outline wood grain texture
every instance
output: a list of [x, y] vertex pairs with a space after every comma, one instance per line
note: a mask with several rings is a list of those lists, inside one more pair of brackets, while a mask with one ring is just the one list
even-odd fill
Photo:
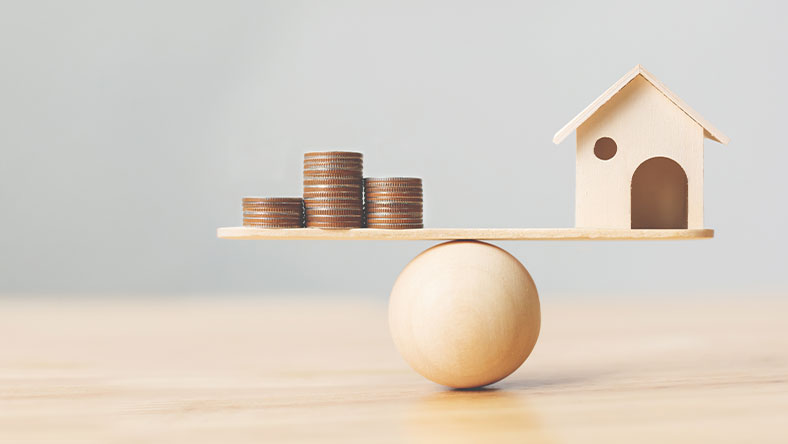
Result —
[[225, 239], [251, 239], [264, 240], [268, 239], [319, 240], [462, 240], [466, 239], [485, 240], [663, 240], [708, 239], [714, 236], [714, 229], [664, 230], [596, 229], [561, 228], [544, 229], [532, 228], [434, 228], [399, 230], [373, 229], [326, 230], [311, 228], [281, 229], [269, 229], [245, 227], [225, 227], [217, 229], [217, 237]]
[[763, 299], [750, 294], [699, 298], [654, 296], [643, 301], [603, 299], [587, 295], [556, 301], [555, 295], [542, 294], [543, 332], [527, 364], [489, 391], [448, 391], [420, 377], [401, 360], [389, 338], [384, 298], [247, 299], [222, 296], [200, 299], [156, 298], [128, 299], [20, 298], [0, 301], [0, 442], [95, 442], [108, 443], [177, 442], [359, 442], [698, 443], [784, 442], [788, 400], [788, 333], [786, 295]]

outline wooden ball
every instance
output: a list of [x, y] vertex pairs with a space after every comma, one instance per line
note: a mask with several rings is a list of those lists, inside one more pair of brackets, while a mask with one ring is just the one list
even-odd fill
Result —
[[527, 358], [535, 345], [540, 329], [540, 306], [536, 287], [526, 268], [513, 256], [499, 247], [478, 241], [454, 241], [435, 246], [421, 253], [408, 264], [396, 280], [390, 296], [389, 309], [390, 330], [397, 348], [404, 358], [417, 372], [436, 383], [455, 388], [479, 387], [497, 382], [515, 371]]

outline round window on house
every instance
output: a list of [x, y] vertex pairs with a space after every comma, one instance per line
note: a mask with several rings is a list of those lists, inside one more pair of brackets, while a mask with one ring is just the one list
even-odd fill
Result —
[[614, 157], [617, 151], [617, 147], [616, 143], [612, 138], [606, 137], [602, 137], [595, 142], [594, 149], [594, 153], [596, 157], [602, 160], [608, 160]]

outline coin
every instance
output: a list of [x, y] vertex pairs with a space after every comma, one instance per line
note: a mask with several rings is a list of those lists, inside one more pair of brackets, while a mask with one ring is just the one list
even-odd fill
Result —
[[311, 208], [306, 210], [306, 215], [350, 215], [361, 215], [364, 213], [362, 208]]
[[391, 213], [373, 214], [367, 213], [366, 216], [368, 220], [372, 220], [397, 219], [416, 219], [421, 220], [422, 216], [421, 212], [416, 213]]
[[247, 227], [262, 228], [303, 228], [303, 225], [294, 223], [288, 224], [267, 223], [245, 222], [244, 221], [243, 226]]
[[364, 196], [371, 201], [387, 199], [391, 198], [400, 199], [423, 199], [423, 195], [421, 192], [417, 193], [384, 193], [365, 190]]
[[422, 202], [390, 202], [386, 203], [382, 202], [374, 202], [367, 201], [364, 207], [371, 211], [397, 211], [407, 209], [417, 209], [421, 210], [423, 206]]
[[352, 159], [345, 160], [341, 159], [305, 159], [303, 163], [304, 167], [347, 167], [357, 169], [361, 169], [363, 166], [363, 160], [359, 159], [358, 160]]
[[419, 229], [423, 228], [423, 224], [367, 224], [365, 228], [378, 229]]
[[320, 157], [337, 158], [363, 158], [363, 154], [359, 152], [345, 151], [315, 151], [313, 152], [308, 152], [304, 153], [304, 158], [316, 158]]
[[299, 203], [303, 200], [301, 198], [281, 197], [243, 197], [242, 200], [243, 203], [279, 203]]
[[331, 183], [310, 183], [308, 184], [304, 184], [304, 189], [310, 191], [336, 190], [340, 190], [344, 191], [351, 190], [360, 192], [362, 188], [361, 184], [351, 183], [341, 183], [337, 184]]

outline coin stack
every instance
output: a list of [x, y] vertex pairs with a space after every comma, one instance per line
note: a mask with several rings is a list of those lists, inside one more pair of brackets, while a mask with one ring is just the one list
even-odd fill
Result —
[[303, 227], [303, 199], [299, 198], [273, 197], [269, 198], [263, 197], [242, 197], [243, 219], [243, 226], [262, 228], [298, 228]]
[[421, 178], [393, 177], [391, 178], [365, 178], [365, 212], [367, 228], [402, 229], [423, 228], [423, 197], [422, 182]]
[[363, 154], [354, 152], [331, 151], [304, 153], [304, 198], [306, 227], [310, 227], [330, 229], [338, 229], [359, 228], [363, 226]]

